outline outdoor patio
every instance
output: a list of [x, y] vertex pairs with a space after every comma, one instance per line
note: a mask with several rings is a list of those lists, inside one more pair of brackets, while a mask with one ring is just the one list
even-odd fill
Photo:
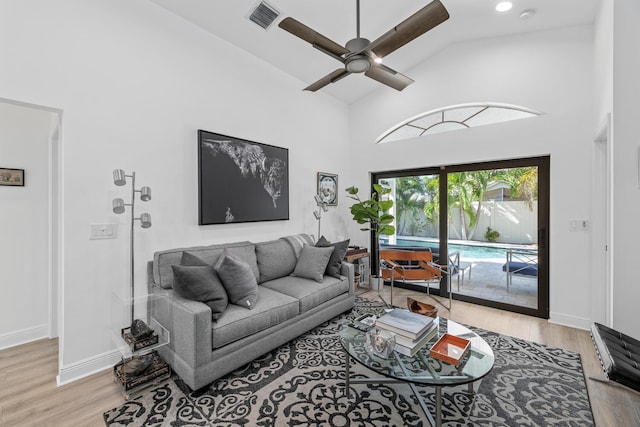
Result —
[[461, 274], [458, 288], [458, 275], [452, 276], [452, 289], [454, 293], [510, 304], [533, 308], [537, 308], [538, 299], [537, 290], [537, 277], [514, 275], [508, 292], [507, 289], [507, 274], [502, 269], [506, 259], [463, 259], [462, 262], [471, 265], [471, 273], [469, 278], [468, 270], [464, 272], [464, 281]]
[[[517, 251], [530, 251], [534, 248], [529, 245], [519, 245], [471, 241], [449, 240], [450, 244], [454, 244], [455, 252], [450, 252], [450, 263], [457, 263], [456, 253], [459, 257], [460, 273], [454, 274], [451, 280], [452, 291], [456, 294], [465, 295], [503, 303], [516, 305], [529, 308], [537, 308], [538, 300], [538, 284], [537, 277], [524, 275], [512, 274], [510, 287], [507, 291], [507, 273], [502, 269], [507, 260], [507, 251], [511, 249]], [[426, 246], [433, 250], [437, 243], [436, 239], [430, 239], [404, 236], [396, 240], [396, 248], [402, 250], [410, 250]], [[474, 255], [478, 253], [476, 249], [480, 249], [480, 254]], [[483, 248], [489, 251], [483, 253]], [[388, 248], [388, 243], [384, 242]]]

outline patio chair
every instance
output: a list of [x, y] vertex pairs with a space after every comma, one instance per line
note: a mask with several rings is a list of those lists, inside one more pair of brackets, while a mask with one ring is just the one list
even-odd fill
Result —
[[427, 284], [427, 294], [429, 294], [429, 285], [432, 283], [440, 283], [444, 273], [448, 279], [448, 289], [450, 292], [450, 278], [447, 268], [434, 263], [431, 251], [380, 250], [381, 265], [381, 275], [383, 279], [389, 279], [391, 282], [391, 290], [390, 305], [393, 305], [393, 289], [395, 280], [400, 279], [403, 283], [410, 282], [419, 282]]
[[506, 272], [507, 286], [507, 292], [509, 292], [512, 282], [512, 277], [514, 274], [532, 277], [538, 277], [538, 254], [537, 250], [523, 250], [509, 249], [506, 254], [506, 263], [502, 266], [502, 270]]

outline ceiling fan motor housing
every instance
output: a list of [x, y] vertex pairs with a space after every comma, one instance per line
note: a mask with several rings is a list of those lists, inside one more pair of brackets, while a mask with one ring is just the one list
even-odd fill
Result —
[[370, 61], [366, 52], [355, 54], [352, 53], [363, 51], [371, 42], [365, 38], [356, 38], [347, 42], [345, 46], [352, 54], [348, 54], [345, 60], [346, 69], [352, 73], [362, 73], [367, 71], [370, 67]]

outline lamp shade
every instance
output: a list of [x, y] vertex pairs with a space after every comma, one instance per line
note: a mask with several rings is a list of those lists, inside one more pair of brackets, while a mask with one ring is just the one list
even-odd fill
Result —
[[118, 186], [122, 186], [126, 184], [126, 175], [123, 169], [117, 169], [113, 171], [113, 174], [114, 184]]
[[117, 214], [121, 214], [124, 213], [125, 209], [125, 205], [123, 199], [119, 198], [117, 198], [113, 200], [113, 212]]
[[319, 207], [322, 203], [322, 199], [320, 195], [316, 194], [314, 197], [315, 200], [318, 206], [319, 204]]
[[140, 217], [141, 227], [144, 228], [149, 228], [152, 226], [151, 217], [149, 213], [142, 213]]
[[140, 193], [141, 191], [140, 199], [143, 201], [147, 201], [151, 200], [151, 188], [147, 186], [145, 186], [141, 188]]

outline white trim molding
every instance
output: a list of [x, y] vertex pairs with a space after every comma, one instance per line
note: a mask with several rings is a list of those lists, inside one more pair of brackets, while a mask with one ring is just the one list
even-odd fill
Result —
[[0, 350], [42, 339], [49, 338], [49, 325], [45, 324], [5, 334], [0, 336]]
[[549, 322], [560, 325], [585, 330], [589, 330], [592, 323], [590, 319], [553, 312], [551, 312]]
[[119, 361], [120, 361], [122, 356], [118, 350], [104, 353], [95, 357], [89, 358], [83, 360], [61, 368], [57, 377], [57, 385], [60, 386], [76, 381], [88, 376], [110, 369]]

